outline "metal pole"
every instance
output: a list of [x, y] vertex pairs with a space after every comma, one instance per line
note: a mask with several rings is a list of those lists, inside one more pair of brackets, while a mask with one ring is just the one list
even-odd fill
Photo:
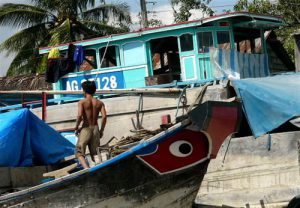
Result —
[[21, 94], [21, 100], [22, 108], [25, 108], [26, 107], [25, 100], [25, 94]]
[[141, 10], [141, 14], [142, 26], [145, 28], [149, 27], [148, 26], [148, 20], [147, 13], [146, 0], [140, 0]]

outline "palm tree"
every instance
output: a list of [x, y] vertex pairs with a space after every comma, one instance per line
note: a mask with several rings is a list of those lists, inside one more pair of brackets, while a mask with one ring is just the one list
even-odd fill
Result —
[[[110, 4], [106, 4], [104, 0], [31, 0], [31, 4], [14, 4], [10, 3], [0, 6], [0, 26], [8, 26], [22, 29], [0, 44], [0, 52], [6, 51], [7, 55], [12, 54], [16, 55], [11, 64], [8, 70], [8, 75], [24, 74], [29, 73], [33, 73], [41, 71], [44, 67], [42, 63], [45, 63], [44, 58], [38, 55], [38, 48], [42, 46], [55, 45], [115, 33], [123, 32], [129, 29], [125, 25], [131, 22], [130, 18], [129, 7], [126, 3]], [[117, 22], [113, 25], [108, 25], [109, 22]]]

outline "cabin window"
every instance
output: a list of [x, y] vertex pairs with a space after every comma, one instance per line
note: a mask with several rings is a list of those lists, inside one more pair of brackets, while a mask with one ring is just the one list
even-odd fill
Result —
[[230, 38], [229, 31], [217, 31], [217, 40], [218, 48], [224, 49], [228, 49], [232, 48], [230, 46]]
[[164, 38], [154, 39], [150, 41], [151, 55], [152, 59], [152, 63], [153, 75], [156, 75], [164, 80], [164, 83], [168, 83], [173, 81], [171, 80], [179, 80], [180, 78], [180, 71], [181, 73], [180, 62], [179, 53], [178, 38], [176, 37], [166, 37]]
[[[113, 67], [118, 66], [119, 62], [118, 58], [119, 58], [118, 54], [119, 48], [116, 46], [109, 46], [108, 48], [104, 47], [99, 50], [100, 54], [100, 61], [102, 61], [101, 68]], [[106, 54], [105, 52], [106, 49]]]
[[242, 53], [263, 53], [263, 49], [262, 45], [261, 36], [260, 30], [251, 29], [245, 28], [234, 28], [234, 36], [235, 46], [236, 50]]
[[198, 48], [199, 53], [208, 53], [209, 51], [209, 47], [213, 47], [213, 39], [212, 32], [199, 32], [198, 34], [197, 32], [198, 46], [199, 50]]
[[96, 50], [92, 49], [88, 49], [84, 50], [84, 57], [85, 55], [83, 63], [80, 66], [80, 71], [85, 71], [95, 69], [97, 68], [96, 57]]
[[180, 43], [181, 51], [183, 52], [188, 51], [192, 51], [194, 50], [193, 41], [193, 35], [191, 34], [184, 34], [180, 36]]
[[254, 38], [256, 39], [248, 38], [244, 38], [246, 39], [241, 39], [238, 41], [236, 41], [235, 45], [238, 51], [242, 53], [262, 53], [263, 50], [262, 45], [261, 38]]

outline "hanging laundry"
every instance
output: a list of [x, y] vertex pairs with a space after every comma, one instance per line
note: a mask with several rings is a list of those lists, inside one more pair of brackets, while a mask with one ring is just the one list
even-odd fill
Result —
[[71, 61], [69, 59], [65, 58], [50, 58], [52, 59], [48, 59], [47, 68], [45, 75], [45, 81], [49, 83], [56, 83], [59, 79], [61, 77], [73, 71], [72, 67], [73, 65]]
[[74, 61], [77, 68], [79, 68], [82, 63], [83, 63], [84, 59], [84, 51], [82, 46], [81, 45], [77, 45], [74, 53], [73, 60]]
[[69, 44], [67, 52], [67, 57], [65, 57], [73, 61], [74, 55], [76, 48], [76, 46], [72, 44]]
[[52, 48], [49, 53], [48, 55], [48, 59], [53, 58], [59, 58], [60, 57], [60, 53], [58, 48]]
[[73, 72], [75, 71], [75, 62], [73, 61], [74, 55], [76, 48], [76, 46], [72, 44], [69, 44], [66, 57], [69, 61], [70, 67], [69, 67], [72, 73]]

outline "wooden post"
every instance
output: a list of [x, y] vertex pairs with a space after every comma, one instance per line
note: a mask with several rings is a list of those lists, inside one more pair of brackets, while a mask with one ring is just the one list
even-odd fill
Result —
[[42, 120], [45, 121], [46, 121], [47, 115], [47, 109], [46, 111], [47, 105], [47, 94], [46, 92], [42, 92]]

